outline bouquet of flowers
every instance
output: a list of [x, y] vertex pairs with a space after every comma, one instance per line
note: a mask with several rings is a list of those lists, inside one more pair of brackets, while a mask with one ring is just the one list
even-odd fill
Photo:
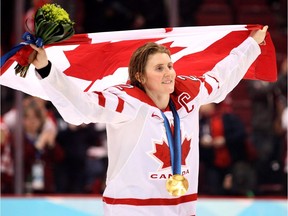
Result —
[[[34, 34], [28, 33], [30, 32], [25, 32], [21, 39], [26, 40], [19, 44], [15, 54], [15, 48], [14, 52], [16, 60], [18, 64], [15, 68], [15, 73], [20, 75], [21, 77], [25, 77], [31, 63], [35, 58], [37, 52], [28, 45], [32, 43], [41, 48], [43, 45], [55, 43], [65, 40], [71, 37], [75, 32], [73, 27], [74, 23], [70, 20], [69, 15], [64, 9], [60, 6], [56, 4], [45, 4], [40, 8], [36, 11], [34, 19], [34, 27], [35, 31]], [[2, 56], [1, 58], [1, 65], [2, 63]]]

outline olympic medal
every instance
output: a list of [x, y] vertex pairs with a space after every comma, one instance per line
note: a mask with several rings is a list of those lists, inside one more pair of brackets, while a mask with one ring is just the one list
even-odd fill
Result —
[[178, 196], [185, 195], [188, 189], [189, 185], [188, 181], [184, 176], [179, 174], [175, 174], [168, 179], [166, 183], [166, 188], [170, 195], [174, 196]]

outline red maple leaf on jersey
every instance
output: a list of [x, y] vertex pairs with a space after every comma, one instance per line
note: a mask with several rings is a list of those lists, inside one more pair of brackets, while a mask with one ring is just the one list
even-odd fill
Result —
[[[171, 162], [170, 151], [168, 144], [165, 142], [161, 143], [156, 143], [155, 145], [156, 151], [152, 154], [156, 157], [162, 162], [162, 169], [167, 168], [171, 166]], [[187, 157], [190, 150], [190, 140], [187, 140], [187, 138], [185, 138], [181, 146], [182, 153], [181, 160], [181, 165], [186, 165], [186, 157]]]

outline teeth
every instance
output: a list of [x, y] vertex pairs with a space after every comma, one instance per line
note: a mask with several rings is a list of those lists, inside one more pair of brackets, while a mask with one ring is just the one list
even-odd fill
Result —
[[168, 84], [172, 83], [171, 79], [170, 81], [164, 81], [166, 82], [162, 81], [162, 84]]

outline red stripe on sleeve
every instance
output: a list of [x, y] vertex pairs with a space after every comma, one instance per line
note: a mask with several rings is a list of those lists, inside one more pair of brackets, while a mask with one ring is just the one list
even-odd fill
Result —
[[124, 107], [124, 100], [120, 98], [118, 98], [118, 104], [116, 110], [116, 111], [121, 113], [123, 111]]
[[101, 92], [97, 92], [98, 96], [99, 102], [98, 102], [100, 106], [105, 107], [106, 101], [106, 100], [104, 96]]

